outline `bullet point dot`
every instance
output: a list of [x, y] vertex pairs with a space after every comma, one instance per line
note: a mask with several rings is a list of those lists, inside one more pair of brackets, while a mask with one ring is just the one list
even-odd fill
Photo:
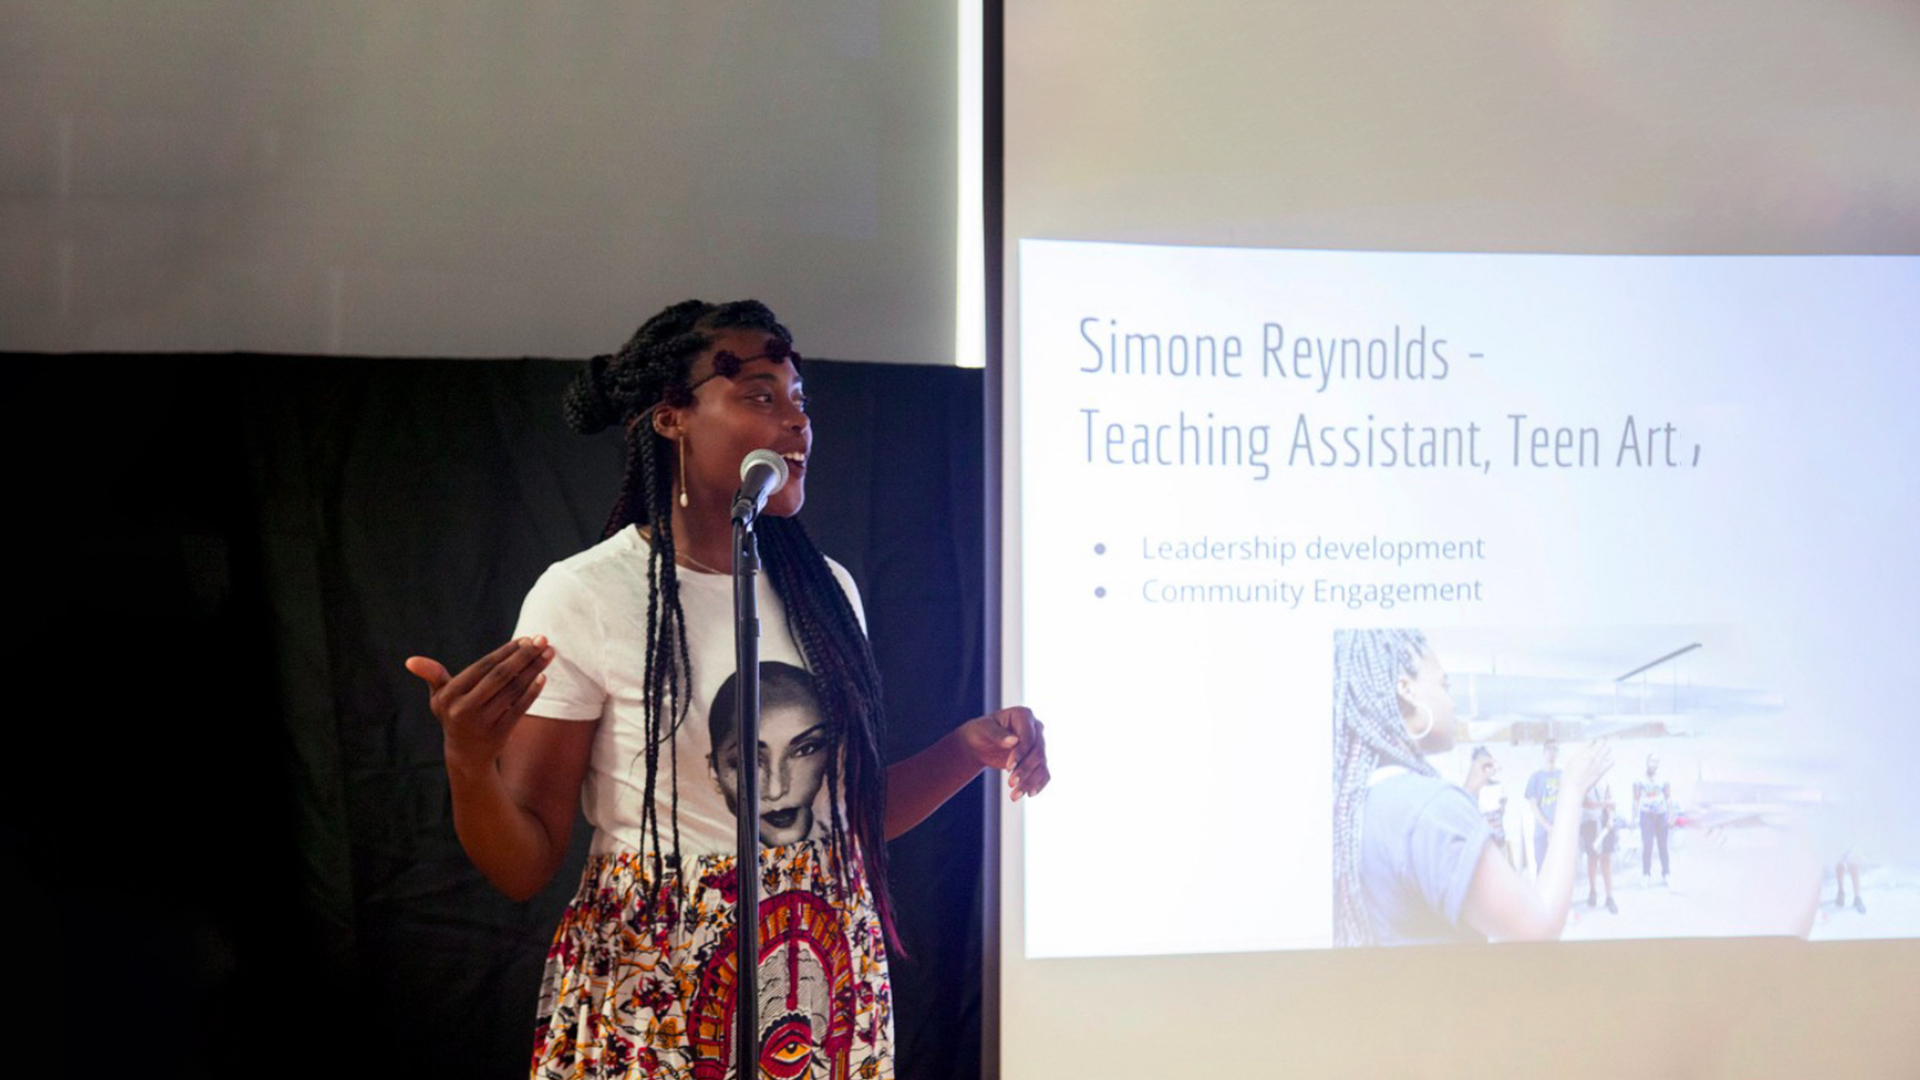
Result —
[[1094, 546], [1094, 550], [1095, 554], [1104, 554], [1106, 550], [1106, 546], [1102, 543], [1096, 543]]
[[1103, 598], [1106, 594], [1106, 589], [1103, 587], [1097, 587], [1094, 591], [1096, 598]]

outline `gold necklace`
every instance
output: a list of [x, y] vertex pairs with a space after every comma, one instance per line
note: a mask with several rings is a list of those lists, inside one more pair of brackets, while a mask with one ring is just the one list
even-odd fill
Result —
[[[675, 547], [676, 564], [710, 574], [730, 576], [731, 572], [713, 568]], [[647, 525], [639, 525], [635, 528], [650, 545], [654, 542], [652, 528]]]
[[723, 571], [709, 566], [687, 554], [676, 549], [676, 561], [687, 567], [711, 574], [729, 574], [729, 571]]

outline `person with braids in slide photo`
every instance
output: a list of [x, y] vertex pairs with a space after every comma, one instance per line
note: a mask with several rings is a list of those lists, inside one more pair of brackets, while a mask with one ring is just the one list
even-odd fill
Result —
[[[1334, 644], [1333, 878], [1334, 942], [1340, 946], [1558, 939], [1567, 920], [1578, 857], [1576, 814], [1558, 815], [1537, 881], [1515, 870], [1494, 842], [1487, 821], [1465, 789], [1442, 779], [1428, 758], [1454, 748], [1457, 723], [1444, 669], [1421, 632], [1409, 630], [1345, 630], [1336, 632]], [[1609, 748], [1597, 742], [1571, 754], [1563, 775], [1563, 792], [1577, 797], [1600, 779], [1611, 765]]]
[[[626, 474], [601, 544], [551, 566], [528, 594], [514, 638], [456, 675], [424, 656], [406, 662], [430, 686], [432, 710], [442, 724], [456, 829], [474, 864], [504, 893], [522, 900], [540, 891], [560, 866], [578, 804], [594, 829], [591, 859], [550, 947], [537, 1016], [533, 1077], [782, 1077], [893, 1077], [894, 1071], [887, 952], [893, 940], [886, 842], [922, 821], [984, 768], [1006, 769], [1012, 798], [1038, 794], [1049, 780], [1041, 723], [1023, 708], [1009, 708], [965, 722], [924, 752], [888, 767], [882, 760], [882, 694], [857, 592], [847, 572], [818, 551], [799, 521], [813, 436], [793, 338], [762, 303], [683, 301], [648, 319], [617, 354], [592, 359], [565, 399], [568, 423], [586, 435], [620, 424], [628, 447]], [[761, 962], [750, 991], [761, 997], [761, 1061], [738, 1069], [729, 1033], [737, 992], [732, 931], [736, 876], [732, 778], [707, 713], [734, 674], [730, 511], [744, 455], [765, 448], [786, 457], [791, 473], [759, 519], [761, 655], [774, 676], [758, 758], [770, 789], [773, 769], [825, 791], [806, 807], [770, 798], [761, 811]]]

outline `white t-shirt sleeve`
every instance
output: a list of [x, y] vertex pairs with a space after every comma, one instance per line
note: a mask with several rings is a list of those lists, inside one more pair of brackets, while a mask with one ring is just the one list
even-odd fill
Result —
[[608, 695], [602, 659], [604, 651], [604, 630], [596, 599], [570, 568], [558, 563], [545, 571], [526, 597], [514, 634], [515, 638], [544, 635], [555, 650], [555, 657], [546, 670], [547, 683], [528, 712], [533, 715], [572, 721], [593, 721], [601, 718]]
[[861, 597], [857, 587], [849, 572], [838, 562], [830, 558], [826, 560], [830, 570], [850, 602], [863, 633], [867, 633], [867, 624]]

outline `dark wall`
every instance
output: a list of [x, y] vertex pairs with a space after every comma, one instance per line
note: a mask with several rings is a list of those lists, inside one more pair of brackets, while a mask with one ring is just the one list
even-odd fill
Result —
[[[13, 442], [28, 476], [19, 498], [31, 521], [25, 610], [46, 653], [31, 663], [49, 721], [36, 731], [6, 855], [32, 925], [69, 929], [52, 940], [61, 962], [128, 995], [102, 1022], [102, 1044], [148, 1073], [219, 1076], [323, 1072], [522, 1077], [545, 944], [577, 880], [588, 830], [576, 829], [573, 857], [544, 894], [522, 905], [498, 896], [467, 863], [452, 830], [438, 729], [402, 659], [422, 652], [459, 667], [510, 634], [522, 594], [546, 565], [597, 540], [622, 467], [619, 437], [567, 435], [556, 404], [573, 365], [543, 360], [504, 362], [114, 355], [7, 358], [50, 375], [23, 411], [48, 430]], [[895, 756], [918, 750], [979, 708], [982, 664], [980, 372], [808, 361], [817, 439], [804, 517], [823, 549], [847, 565], [861, 586], [887, 691]], [[979, 1075], [980, 781], [894, 847], [895, 889], [910, 959], [893, 967], [903, 1077]], [[48, 810], [79, 828], [70, 836], [33, 825]]]

